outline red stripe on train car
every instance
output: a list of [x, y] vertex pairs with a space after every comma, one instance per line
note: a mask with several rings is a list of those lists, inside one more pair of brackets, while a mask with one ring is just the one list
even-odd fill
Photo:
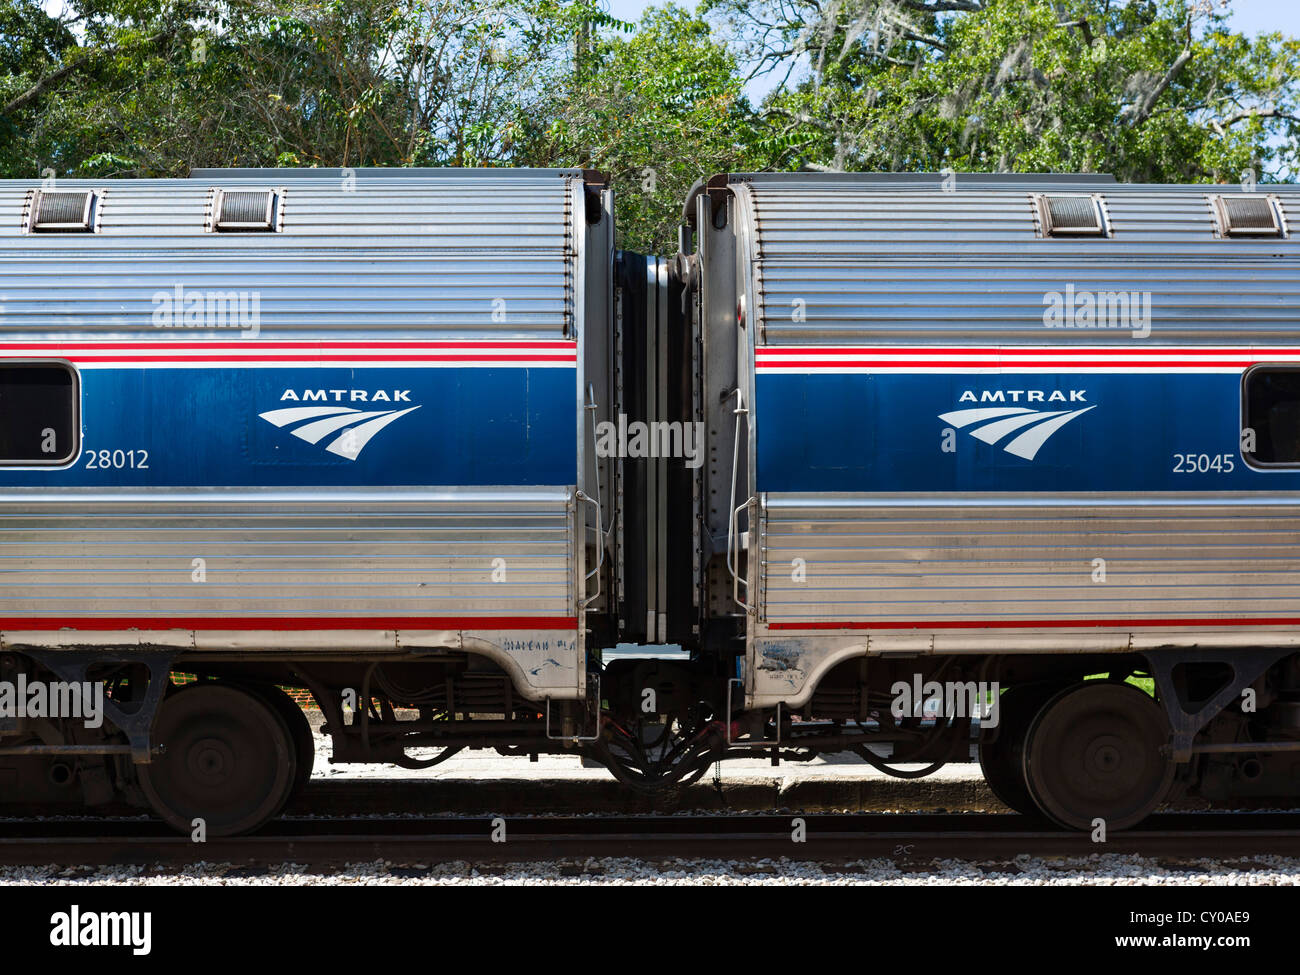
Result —
[[1225, 355], [1260, 356], [1265, 355], [1300, 355], [1300, 347], [1273, 348], [1255, 347], [1211, 347], [1191, 348], [1176, 346], [1123, 350], [1117, 346], [1067, 348], [1050, 346], [1038, 346], [995, 348], [954, 347], [795, 347], [775, 346], [755, 349], [757, 358], [776, 358], [792, 355], [810, 356], [919, 355], [950, 358], [975, 355], [986, 356], [1030, 356], [1047, 354], [1064, 356], [1085, 355], [1143, 356], [1182, 355], [1196, 356]]
[[577, 617], [520, 617], [155, 617], [145, 618], [87, 617], [60, 617], [0, 618], [0, 631], [108, 630], [290, 630], [303, 631], [326, 630], [458, 630], [465, 629], [498, 630], [568, 630], [577, 628]]
[[531, 354], [398, 354], [321, 353], [309, 352], [301, 354], [261, 355], [231, 353], [223, 356], [186, 357], [170, 356], [153, 356], [91, 355], [72, 352], [63, 356], [73, 362], [165, 364], [169, 363], [202, 364], [206, 362], [355, 362], [495, 362], [576, 363], [576, 353], [560, 353], [550, 356]]
[[376, 340], [306, 342], [279, 341], [125, 342], [102, 341], [60, 341], [15, 343], [9, 342], [0, 343], [0, 350], [26, 350], [43, 351], [57, 348], [76, 349], [144, 350], [261, 349], [429, 349], [497, 349], [576, 350], [576, 342], [563, 340], [547, 341], [486, 341], [482, 342], [444, 341], [433, 342]]
[[802, 369], [930, 367], [935, 368], [989, 368], [1001, 365], [1063, 368], [1076, 367], [1134, 368], [1207, 367], [1241, 368], [1262, 360], [1253, 358], [1236, 360], [1183, 360], [1154, 357], [1150, 359], [1139, 360], [1122, 358], [1104, 359], [1019, 360], [1001, 363], [988, 361], [936, 360], [901, 360], [850, 359], [829, 361], [773, 359], [765, 358], [757, 361], [760, 368], [789, 368]]
[[1210, 618], [1155, 619], [1043, 620], [1018, 620], [996, 621], [985, 620], [935, 621], [892, 621], [872, 622], [852, 621], [780, 622], [767, 624], [767, 630], [805, 630], [930, 629], [1081, 628], [1174, 627], [1300, 625], [1300, 617], [1267, 618], [1214, 619]]

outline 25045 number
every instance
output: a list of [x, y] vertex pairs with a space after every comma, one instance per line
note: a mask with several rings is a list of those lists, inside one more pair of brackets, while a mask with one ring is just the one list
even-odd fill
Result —
[[1173, 473], [1231, 473], [1235, 468], [1235, 463], [1231, 454], [1218, 454], [1214, 455], [1190, 453], [1174, 453]]

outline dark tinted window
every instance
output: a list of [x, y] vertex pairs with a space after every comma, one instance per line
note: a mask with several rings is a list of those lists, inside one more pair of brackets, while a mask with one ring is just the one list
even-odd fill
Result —
[[77, 442], [77, 383], [71, 367], [46, 363], [0, 363], [0, 464], [15, 465], [63, 464], [75, 458]]
[[1244, 427], [1254, 433], [1255, 451], [1245, 453], [1249, 462], [1266, 465], [1300, 465], [1300, 369], [1264, 367], [1250, 370], [1245, 377], [1244, 404]]

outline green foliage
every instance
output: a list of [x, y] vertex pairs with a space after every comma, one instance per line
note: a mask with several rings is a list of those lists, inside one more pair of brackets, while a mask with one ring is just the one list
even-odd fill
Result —
[[1121, 4], [1099, 0], [997, 0], [957, 3], [851, 0], [828, 6], [802, 0], [713, 0], [708, 7], [718, 20], [739, 25], [732, 33], [763, 72], [790, 72], [792, 80], [778, 87], [760, 109], [764, 120], [802, 147], [795, 162], [808, 168], [841, 170], [1106, 171], [1133, 181], [1236, 180], [1245, 169], [1262, 168], [1265, 176], [1295, 165], [1300, 87], [1300, 42], [1275, 35], [1249, 39], [1226, 29], [1224, 13], [1212, 3], [1167, 0]]
[[753, 117], [733, 55], [710, 34], [709, 25], [680, 8], [669, 6], [648, 10], [634, 32], [603, 38], [591, 45], [580, 82], [558, 91], [521, 144], [521, 159], [531, 165], [572, 165], [598, 169], [609, 175], [615, 188], [621, 247], [648, 253], [673, 253], [683, 200], [698, 177], [719, 171], [750, 168], [758, 160], [748, 150], [757, 141]]
[[[0, 0], [0, 172], [11, 177], [54, 173], [102, 177], [183, 175], [196, 166], [579, 166], [606, 170], [617, 188], [621, 247], [662, 253], [673, 250], [681, 201], [697, 178], [728, 169], [1111, 171], [1124, 180], [1235, 181], [1248, 169], [1266, 179], [1296, 172], [1300, 138], [1300, 41], [1276, 34], [1250, 38], [1229, 31], [1219, 4], [1204, 0], [704, 0], [696, 14], [672, 5], [650, 8], [636, 25], [611, 17], [600, 0], [72, 0], [60, 20], [38, 0]], [[745, 95], [751, 74], [767, 93], [758, 105]]]

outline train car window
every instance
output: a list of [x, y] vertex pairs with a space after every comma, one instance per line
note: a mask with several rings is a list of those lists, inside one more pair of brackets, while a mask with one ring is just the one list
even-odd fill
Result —
[[79, 386], [76, 374], [70, 366], [60, 363], [0, 362], [0, 465], [16, 466], [59, 465], [67, 464], [77, 456], [79, 433]]
[[[1244, 378], [1243, 401], [1243, 455], [1252, 466], [1300, 466], [1300, 367], [1257, 367], [1248, 371]], [[1253, 440], [1254, 450], [1245, 449]]]

